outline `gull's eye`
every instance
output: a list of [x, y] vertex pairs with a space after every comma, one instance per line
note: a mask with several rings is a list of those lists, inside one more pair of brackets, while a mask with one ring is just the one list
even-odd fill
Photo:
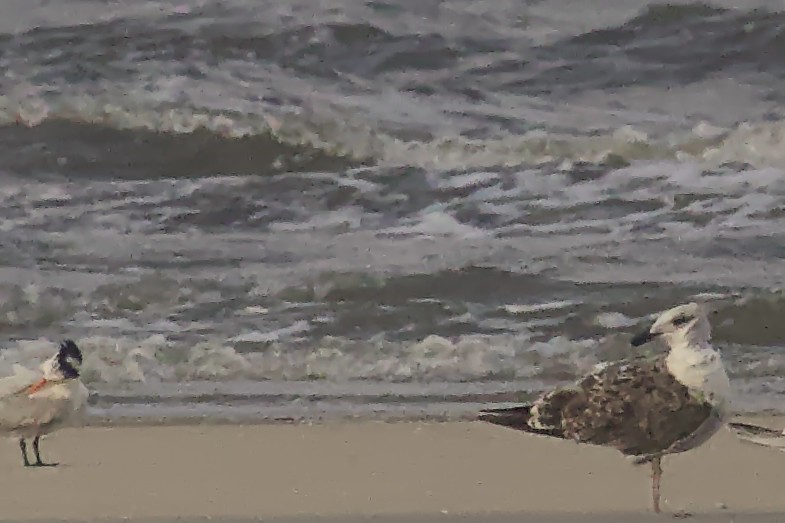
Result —
[[672, 321], [673, 325], [676, 326], [680, 326], [685, 324], [691, 320], [691, 318], [687, 316], [682, 316], [675, 317]]

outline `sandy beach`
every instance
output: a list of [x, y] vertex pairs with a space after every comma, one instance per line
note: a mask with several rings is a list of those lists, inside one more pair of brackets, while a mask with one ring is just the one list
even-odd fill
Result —
[[[0, 447], [2, 520], [60, 520], [127, 519], [144, 521], [193, 520], [207, 517], [224, 521], [247, 521], [258, 517], [268, 521], [410, 521], [587, 522], [658, 521], [664, 517], [649, 513], [649, 467], [635, 467], [614, 451], [529, 436], [477, 422], [435, 423], [404, 423], [359, 422], [316, 425], [97, 427], [65, 430], [50, 437], [42, 444], [44, 458], [62, 462], [55, 469], [26, 469], [21, 466], [16, 443], [10, 440]], [[740, 442], [724, 429], [705, 447], [664, 461], [663, 509], [668, 512], [688, 511], [694, 515], [689, 521], [785, 521], [785, 453]]]

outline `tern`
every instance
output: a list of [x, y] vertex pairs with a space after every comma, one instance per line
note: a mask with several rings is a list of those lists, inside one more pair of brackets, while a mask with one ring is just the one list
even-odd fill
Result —
[[[35, 371], [19, 365], [14, 365], [14, 375], [0, 379], [0, 433], [18, 438], [24, 465], [28, 467], [56, 466], [58, 463], [46, 463], [41, 459], [39, 446], [41, 437], [62, 427], [70, 425], [79, 420], [85, 411], [89, 392], [80, 379], [80, 371], [82, 363], [82, 352], [73, 340], [63, 340], [59, 346], [57, 353], [41, 364], [39, 370]], [[31, 463], [28, 458], [27, 442], [31, 438], [35, 461]]]

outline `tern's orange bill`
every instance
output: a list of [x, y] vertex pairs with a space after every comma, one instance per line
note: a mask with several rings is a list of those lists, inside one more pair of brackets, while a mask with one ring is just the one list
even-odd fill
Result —
[[46, 378], [41, 378], [41, 379], [27, 387], [24, 391], [25, 394], [30, 395], [43, 389], [49, 382]]

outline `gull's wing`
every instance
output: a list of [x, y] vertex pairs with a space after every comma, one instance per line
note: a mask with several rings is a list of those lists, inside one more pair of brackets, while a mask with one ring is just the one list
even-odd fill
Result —
[[675, 379], [668, 370], [664, 354], [653, 358], [643, 357], [616, 362], [601, 366], [571, 386], [546, 393], [530, 404], [508, 409], [486, 410], [479, 416], [480, 420], [524, 431], [585, 443], [615, 447], [624, 454], [637, 457], [645, 461], [664, 453], [680, 452], [701, 444], [721, 426], [721, 420], [712, 405], [690, 393], [689, 389]]
[[736, 422], [727, 423], [729, 428], [740, 440], [759, 445], [774, 448], [785, 451], [785, 431], [777, 430], [746, 423]]

